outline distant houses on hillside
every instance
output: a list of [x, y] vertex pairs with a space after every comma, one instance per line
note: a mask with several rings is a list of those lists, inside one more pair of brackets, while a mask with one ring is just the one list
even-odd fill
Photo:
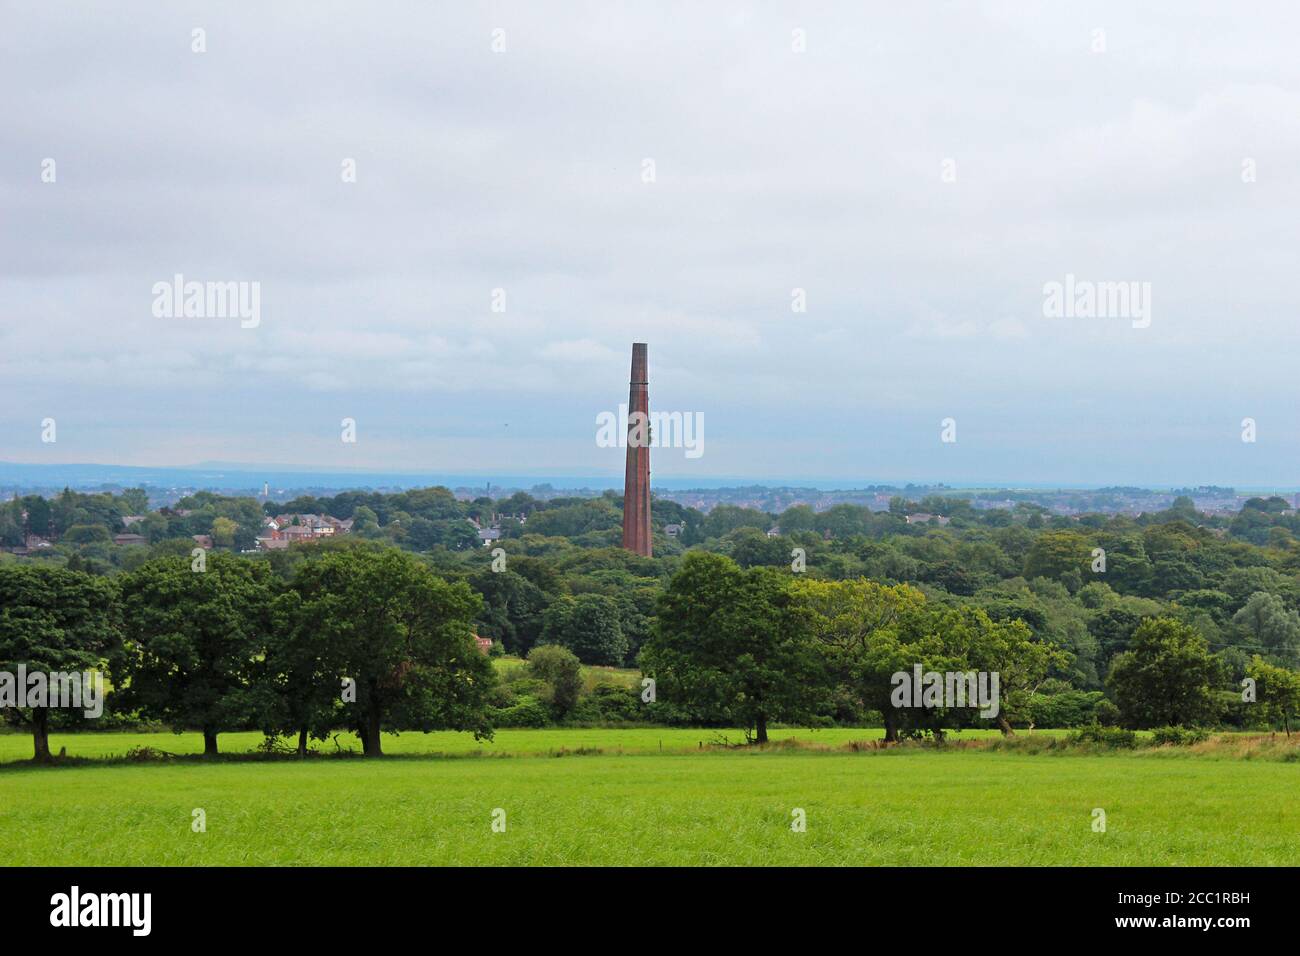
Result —
[[495, 514], [484, 524], [472, 517], [467, 518], [468, 523], [473, 526], [480, 541], [483, 546], [489, 546], [499, 541], [503, 536], [501, 525], [503, 519], [512, 520], [523, 526], [527, 520], [527, 514]]
[[294, 542], [310, 541], [350, 533], [353, 526], [353, 519], [339, 519], [326, 514], [284, 514], [264, 519], [262, 534], [258, 535], [256, 542], [258, 550], [268, 551], [287, 548]]

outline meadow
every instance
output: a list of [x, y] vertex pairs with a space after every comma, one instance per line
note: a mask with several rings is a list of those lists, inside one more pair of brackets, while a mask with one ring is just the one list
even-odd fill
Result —
[[[1294, 798], [1299, 767], [1283, 760], [1215, 759], [1176, 748], [1096, 755], [1042, 755], [958, 747], [846, 751], [849, 741], [878, 739], [878, 730], [779, 731], [786, 742], [766, 749], [714, 748], [714, 731], [643, 729], [502, 730], [490, 745], [459, 734], [404, 734], [384, 741], [395, 759], [182, 760], [159, 763], [95, 762], [52, 767], [26, 766], [30, 740], [14, 734], [0, 737], [0, 828], [10, 865], [64, 864], [93, 865], [581, 865], [1294, 865], [1300, 862], [1300, 802]], [[71, 755], [108, 755], [141, 745], [190, 754], [199, 749], [197, 734], [82, 734], [55, 736]], [[254, 747], [261, 735], [222, 735], [224, 752]], [[806, 814], [806, 832], [790, 829], [796, 808]], [[1093, 831], [1095, 808], [1106, 811], [1106, 832]], [[206, 832], [192, 830], [195, 809], [205, 814]], [[504, 811], [504, 832], [491, 826], [497, 810]], [[790, 738], [813, 742], [806, 750], [788, 744]]]

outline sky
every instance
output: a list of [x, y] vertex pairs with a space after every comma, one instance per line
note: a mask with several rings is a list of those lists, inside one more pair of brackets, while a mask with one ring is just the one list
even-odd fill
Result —
[[[0, 18], [0, 461], [163, 466], [215, 462], [468, 474], [619, 474], [623, 451], [597, 443], [597, 417], [626, 403], [631, 343], [649, 343], [650, 407], [703, 421], [702, 453], [656, 448], [651, 465], [658, 476], [984, 483], [1300, 486], [1300, 413], [1293, 360], [1300, 345], [1300, 63], [1296, 4], [829, 3], [825, 2], [143, 3], [78, 7], [5, 1]], [[257, 283], [258, 316], [173, 314], [156, 289], [179, 274], [187, 281]], [[1136, 297], [1121, 314], [1048, 313], [1046, 287], [1075, 283], [1132, 283]]]

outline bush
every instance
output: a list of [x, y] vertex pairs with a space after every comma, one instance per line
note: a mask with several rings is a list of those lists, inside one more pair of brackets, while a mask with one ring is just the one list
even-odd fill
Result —
[[535, 677], [546, 682], [549, 689], [548, 697], [557, 718], [563, 718], [576, 707], [583, 686], [581, 665], [577, 657], [568, 649], [555, 645], [543, 645], [532, 649], [528, 656], [529, 669]]
[[1129, 749], [1136, 747], [1136, 733], [1131, 730], [1113, 727], [1104, 727], [1099, 724], [1093, 724], [1072, 732], [1067, 739], [1070, 744], [1091, 744], [1114, 749], [1124, 748]]
[[1166, 745], [1185, 746], [1205, 741], [1209, 735], [1208, 731], [1200, 728], [1187, 728], [1176, 726], [1168, 726], [1153, 729], [1153, 745], [1158, 746]]
[[491, 723], [497, 727], [522, 728], [539, 728], [547, 726], [552, 722], [551, 712], [545, 703], [533, 697], [522, 697], [512, 706], [504, 708], [491, 708], [490, 715]]
[[1104, 727], [1113, 727], [1117, 725], [1120, 717], [1120, 712], [1118, 706], [1108, 699], [1103, 698], [1094, 705], [1094, 715], [1097, 723]]
[[1034, 727], [1047, 728], [1072, 728], [1085, 726], [1097, 721], [1096, 708], [1105, 698], [1099, 690], [1089, 692], [1072, 690], [1051, 694], [1036, 694], [1031, 697], [1029, 705], [1030, 714]]
[[580, 700], [570, 715], [570, 719], [576, 722], [596, 724], [647, 721], [649, 717], [638, 690], [610, 683], [604, 683], [596, 686], [591, 693]]

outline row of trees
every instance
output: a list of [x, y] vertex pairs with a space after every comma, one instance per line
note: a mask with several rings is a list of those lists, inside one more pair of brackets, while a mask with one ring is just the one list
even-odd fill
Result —
[[[1032, 723], [1031, 706], [1040, 688], [1070, 667], [1071, 654], [1055, 644], [1037, 639], [1023, 620], [996, 620], [979, 607], [935, 604], [916, 588], [867, 580], [829, 581], [793, 576], [762, 567], [744, 569], [723, 555], [689, 553], [661, 599], [657, 626], [641, 657], [643, 669], [656, 679], [659, 692], [703, 722], [748, 726], [761, 743], [772, 721], [810, 723], [868, 709], [881, 714], [887, 740], [926, 732], [941, 737], [947, 729], [980, 724], [977, 708], [895, 706], [895, 674], [921, 672], [998, 674], [1000, 697], [996, 725], [1009, 735], [1013, 724]], [[1106, 681], [1115, 702], [1101, 700], [1095, 716], [1135, 727], [1214, 724], [1237, 705], [1257, 705], [1253, 721], [1286, 727], [1300, 706], [1300, 675], [1255, 656], [1248, 664], [1242, 686], [1234, 688], [1232, 669], [1190, 625], [1176, 619], [1156, 616], [1140, 621], [1127, 647], [1114, 658]]]
[[[481, 605], [478, 597], [465, 583], [444, 581], [413, 557], [393, 549], [350, 548], [325, 551], [299, 564], [289, 582], [280, 582], [266, 563], [216, 554], [207, 557], [205, 570], [195, 570], [188, 558], [161, 558], [112, 580], [47, 565], [0, 564], [0, 670], [67, 671], [106, 667], [114, 686], [114, 706], [176, 727], [200, 729], [207, 754], [216, 754], [221, 731], [253, 726], [271, 735], [298, 735], [299, 749], [341, 727], [356, 731], [368, 756], [381, 754], [381, 731], [451, 729], [491, 735], [486, 701], [495, 681], [492, 666], [472, 640], [472, 623]], [[29, 711], [37, 760], [49, 758], [47, 707]]]
[[831, 718], [848, 704], [877, 711], [884, 720], [886, 740], [898, 740], [901, 734], [926, 731], [942, 736], [945, 729], [973, 724], [975, 710], [892, 706], [893, 675], [921, 666], [923, 671], [999, 673], [1002, 703], [997, 725], [1006, 731], [1053, 666], [1065, 664], [1065, 652], [1035, 640], [1023, 622], [995, 622], [980, 609], [931, 606], [920, 591], [906, 585], [888, 586], [865, 580], [835, 582], [792, 577], [768, 568], [743, 569], [725, 556], [694, 552], [687, 555], [661, 601], [656, 632], [642, 654], [642, 668], [655, 679], [658, 691], [705, 722], [736, 723], [751, 729], [757, 742], [766, 742], [771, 722], [813, 723]]

